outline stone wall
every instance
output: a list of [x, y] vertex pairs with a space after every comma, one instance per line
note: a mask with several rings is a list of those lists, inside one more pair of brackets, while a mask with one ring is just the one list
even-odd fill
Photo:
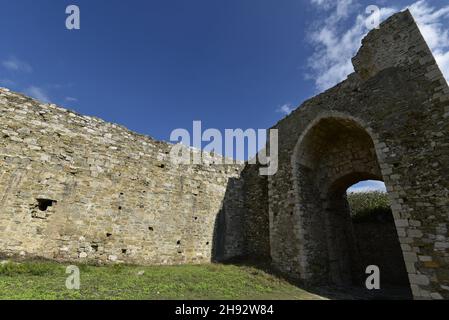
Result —
[[351, 227], [347, 203], [344, 197], [347, 187], [364, 179], [382, 179], [387, 187], [397, 232], [414, 298], [433, 299], [449, 298], [449, 88], [410, 13], [406, 11], [393, 16], [366, 37], [358, 54], [353, 60], [355, 72], [340, 84], [309, 100], [272, 128], [279, 130], [278, 172], [269, 178], [258, 176], [256, 165], [214, 165], [215, 159], [204, 153], [205, 165], [174, 165], [169, 160], [170, 145], [131, 132], [122, 127], [33, 100], [0, 88], [1, 139], [0, 144], [0, 253], [5, 254], [20, 254], [64, 260], [158, 264], [198, 263], [244, 256], [248, 258], [269, 260], [281, 271], [304, 281], [344, 284], [354, 277], [361, 277], [353, 267], [354, 231]]
[[350, 271], [352, 235], [343, 199], [345, 189], [358, 181], [375, 178], [385, 182], [391, 203], [397, 231], [414, 298], [431, 299], [449, 298], [449, 134], [449, 88], [431, 53], [410, 13], [406, 11], [391, 17], [364, 39], [362, 47], [353, 61], [356, 71], [340, 84], [305, 102], [296, 110], [272, 127], [279, 130], [279, 169], [276, 175], [269, 177], [268, 192], [271, 258], [275, 267], [306, 282], [346, 283]]
[[243, 251], [244, 255], [250, 260], [265, 260], [270, 259], [270, 238], [268, 212], [268, 177], [259, 175], [259, 166], [255, 165], [253, 166], [248, 166], [243, 170], [242, 174], [245, 184], [244, 193], [245, 205], [244, 228], [245, 231], [243, 235], [245, 247]]
[[359, 262], [361, 266], [375, 265], [379, 267], [381, 271], [381, 281], [384, 286], [392, 285], [401, 286], [409, 286], [409, 282], [405, 268], [400, 245], [398, 239], [397, 232], [393, 221], [356, 221], [353, 224], [359, 258]]
[[[222, 208], [239, 207], [240, 192], [235, 191], [235, 185], [228, 191], [230, 180], [239, 178], [242, 165], [219, 166], [211, 164], [220, 158], [203, 154], [205, 164], [200, 166], [174, 165], [169, 160], [170, 145], [131, 132], [122, 127], [92, 117], [82, 116], [54, 105], [42, 104], [34, 100], [0, 88], [0, 194], [1, 202], [0, 225], [0, 253], [5, 254], [18, 254], [62, 260], [89, 261], [96, 262], [123, 261], [129, 263], [156, 264], [200, 263], [210, 261], [219, 236], [215, 234], [217, 216]], [[218, 251], [227, 251], [222, 243]], [[228, 241], [225, 245], [232, 246], [233, 242]], [[239, 250], [238, 246], [228, 252]]]

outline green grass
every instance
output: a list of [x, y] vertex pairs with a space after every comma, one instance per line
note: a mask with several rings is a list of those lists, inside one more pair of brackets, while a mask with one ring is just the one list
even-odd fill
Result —
[[[80, 265], [81, 290], [68, 290], [65, 285], [68, 274], [64, 273], [68, 264], [60, 264], [53, 262], [35, 261], [18, 263], [9, 262], [0, 266], [0, 299], [103, 299], [109, 300], [114, 299], [154, 299], [158, 300], [169, 299], [304, 299], [316, 299], [320, 298], [261, 270], [255, 268], [243, 266], [212, 264], [205, 265], [161, 266], [153, 266], [147, 267], [120, 265], [108, 266], [96, 266]], [[140, 271], [144, 271], [144, 275], [138, 275]]]

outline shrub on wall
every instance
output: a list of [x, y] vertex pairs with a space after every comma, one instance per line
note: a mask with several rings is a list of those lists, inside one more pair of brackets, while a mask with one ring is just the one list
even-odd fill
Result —
[[352, 217], [354, 222], [379, 222], [392, 220], [392, 216], [389, 199], [387, 194], [383, 192], [373, 191], [375, 192], [348, 193], [347, 197], [349, 204], [351, 212]]

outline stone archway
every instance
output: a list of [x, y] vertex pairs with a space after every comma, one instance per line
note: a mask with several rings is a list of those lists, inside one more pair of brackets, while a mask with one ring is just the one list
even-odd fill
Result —
[[[385, 182], [396, 232], [414, 299], [435, 299], [449, 298], [448, 259], [449, 255], [448, 216], [449, 201], [448, 138], [447, 131], [449, 115], [449, 87], [410, 13], [406, 11], [395, 15], [383, 22], [378, 30], [373, 30], [363, 39], [361, 48], [352, 60], [355, 72], [349, 75], [346, 80], [307, 101], [271, 128], [278, 130], [278, 172], [268, 178], [268, 189], [255, 177], [245, 177], [245, 220], [255, 227], [243, 234], [243, 242], [248, 245], [248, 252], [253, 252], [253, 242], [261, 237], [257, 230], [266, 230], [266, 221], [269, 222], [269, 250], [273, 265], [288, 276], [306, 281], [347, 282], [347, 275], [329, 270], [345, 270], [351, 256], [337, 255], [338, 261], [331, 261], [329, 253], [338, 243], [335, 239], [338, 214], [329, 214], [337, 209], [330, 190], [340, 190], [344, 187], [334, 188], [347, 179], [356, 181], [365, 177], [376, 178]], [[263, 217], [262, 223], [254, 223], [256, 217]], [[330, 232], [326, 232], [326, 224], [333, 227]], [[346, 241], [342, 236], [337, 240]], [[340, 222], [345, 225], [343, 216]]]
[[[346, 197], [346, 191], [351, 185], [364, 180], [383, 180], [376, 145], [379, 141], [373, 138], [370, 130], [363, 126], [359, 120], [349, 116], [342, 115], [328, 114], [319, 117], [311, 123], [299, 140], [294, 151], [292, 160], [295, 188], [295, 210], [299, 218], [299, 234], [301, 243], [299, 250], [300, 272], [301, 278], [308, 282], [341, 285], [361, 284], [363, 279], [366, 266], [362, 265], [359, 254], [352, 223], [349, 206]], [[399, 258], [394, 261], [401, 261], [400, 269], [406, 273], [401, 250], [398, 249]], [[400, 246], [395, 233], [396, 243], [391, 245]]]

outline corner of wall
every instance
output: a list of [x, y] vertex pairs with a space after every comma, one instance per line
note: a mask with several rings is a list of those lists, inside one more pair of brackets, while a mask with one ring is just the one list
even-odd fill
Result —
[[352, 61], [355, 71], [362, 80], [368, 80], [387, 68], [413, 66], [415, 65], [427, 67], [427, 71], [431, 69], [438, 69], [438, 76], [444, 79], [442, 74], [438, 67], [436, 62], [412, 15], [409, 10], [405, 10], [394, 15], [389, 18], [380, 25], [378, 29], [373, 29], [362, 41], [362, 46]]

